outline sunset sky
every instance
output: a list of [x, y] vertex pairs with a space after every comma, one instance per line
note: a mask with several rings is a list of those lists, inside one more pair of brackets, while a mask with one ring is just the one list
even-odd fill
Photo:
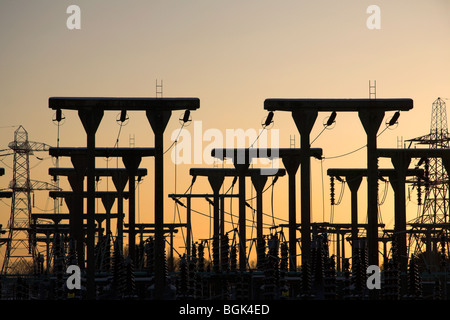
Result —
[[[397, 147], [397, 139], [408, 139], [427, 134], [430, 128], [431, 105], [438, 96], [450, 105], [450, 2], [446, 0], [385, 0], [303, 1], [299, 0], [159, 1], [148, 0], [110, 1], [0, 0], [0, 149], [5, 149], [14, 138], [14, 130], [21, 124], [28, 131], [29, 139], [57, 146], [57, 127], [52, 120], [54, 113], [48, 106], [48, 98], [54, 96], [111, 97], [156, 97], [155, 82], [163, 80], [163, 97], [196, 97], [200, 99], [200, 109], [191, 113], [193, 121], [201, 121], [203, 133], [209, 129], [217, 129], [225, 135], [227, 129], [259, 130], [267, 114], [263, 107], [265, 98], [369, 98], [369, 81], [377, 81], [377, 98], [410, 98], [414, 100], [414, 110], [402, 113], [397, 128], [386, 130], [378, 139], [378, 147]], [[341, 206], [336, 207], [331, 221], [327, 168], [365, 167], [367, 154], [364, 149], [345, 157], [327, 159], [356, 149], [366, 144], [366, 136], [356, 113], [338, 114], [334, 129], [324, 131], [312, 146], [323, 149], [324, 161], [312, 160], [312, 222], [350, 222], [350, 191], [346, 189]], [[153, 134], [144, 113], [130, 112], [128, 125], [121, 127], [119, 146], [128, 148], [130, 135], [134, 135], [137, 147], [153, 147]], [[165, 158], [165, 194], [185, 191], [190, 183], [189, 168], [195, 165], [174, 165], [168, 152]], [[86, 136], [76, 112], [64, 111], [65, 120], [60, 129], [60, 147], [86, 146]], [[141, 164], [150, 171], [140, 186], [139, 222], [153, 222], [153, 159], [145, 159]], [[299, 134], [289, 113], [276, 112], [272, 129], [279, 130], [279, 147], [290, 147], [290, 136], [294, 136], [299, 148]], [[105, 113], [97, 134], [97, 146], [113, 146], [118, 136], [117, 112]], [[47, 169], [56, 163], [44, 152], [30, 158], [32, 179], [51, 182]], [[287, 219], [287, 177], [278, 181], [274, 190], [274, 215]], [[69, 30], [66, 25], [68, 5], [77, 4], [81, 10], [81, 30]], [[209, 218], [197, 214], [193, 231], [196, 239], [209, 237]], [[372, 4], [380, 7], [381, 29], [369, 30], [366, 25], [369, 15], [366, 10]], [[391, 227], [393, 222], [393, 191], [389, 185], [388, 198], [381, 208], [382, 220]], [[7, 172], [0, 179], [0, 188], [7, 189], [12, 176], [12, 156], [0, 157], [0, 165]], [[34, 213], [53, 209], [47, 191], [36, 191]], [[165, 133], [165, 147], [170, 146], [172, 133], [179, 131], [182, 112], [174, 112]], [[0, 204], [0, 221], [5, 229], [10, 214], [9, 199]], [[360, 190], [360, 221], [365, 222], [366, 185], [363, 181]], [[322, 131], [324, 119], [330, 114], [320, 113], [311, 134], [311, 141]], [[408, 220], [418, 215], [415, 194], [407, 201]], [[192, 192], [212, 192], [205, 178], [198, 178]], [[174, 223], [174, 203], [167, 197], [165, 221]], [[209, 215], [208, 204], [203, 200], [195, 200], [195, 209]], [[271, 214], [270, 189], [264, 200], [266, 214]], [[112, 190], [112, 182], [103, 179], [98, 188]], [[106, 159], [97, 159], [97, 167], [107, 167]], [[390, 161], [380, 160], [380, 166], [391, 167]], [[60, 184], [68, 191], [68, 186], [64, 177]], [[70, 166], [68, 160], [61, 160], [60, 166]], [[116, 160], [111, 160], [108, 165], [116, 167]], [[179, 208], [183, 222], [185, 209]], [[387, 122], [394, 113], [386, 113]], [[193, 123], [187, 128], [193, 135]], [[213, 167], [207, 163], [195, 167]], [[232, 213], [237, 214], [237, 200]], [[227, 189], [231, 179], [224, 182]]]

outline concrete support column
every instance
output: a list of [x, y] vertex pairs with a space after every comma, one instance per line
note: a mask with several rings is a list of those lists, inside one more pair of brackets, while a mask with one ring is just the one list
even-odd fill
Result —
[[311, 246], [311, 182], [311, 171], [310, 148], [310, 134], [319, 112], [313, 108], [292, 111], [292, 116], [299, 132], [301, 137], [301, 148], [302, 152], [301, 159], [301, 176], [300, 180], [301, 190], [301, 234], [302, 256], [302, 265], [308, 261], [310, 262]]
[[212, 189], [213, 189], [214, 199], [213, 230], [213, 269], [216, 273], [220, 271], [220, 238], [219, 233], [220, 235], [220, 202], [219, 193], [223, 183], [224, 179], [224, 175], [209, 175], [208, 179]]
[[164, 222], [164, 150], [163, 135], [171, 116], [172, 111], [166, 110], [147, 110], [146, 115], [155, 135], [155, 201], [155, 283], [155, 298], [160, 300], [163, 296], [163, 292], [165, 284], [164, 257], [164, 250], [165, 246], [163, 226]]
[[129, 256], [133, 263], [137, 263], [135, 254], [136, 248], [136, 241], [135, 218], [135, 183], [137, 171], [142, 158], [137, 155], [128, 155], [121, 158], [127, 170], [128, 175], [129, 203], [129, 213], [128, 211], [129, 219]]
[[[262, 195], [264, 187], [267, 181], [267, 176], [263, 175], [259, 173], [251, 176], [252, 183], [256, 191], [257, 205], [257, 252], [261, 252], [260, 251], [264, 245], [263, 232], [263, 197]], [[260, 256], [257, 255], [258, 261], [257, 259], [257, 264], [259, 267], [262, 263], [262, 261], [259, 261]]]
[[[348, 185], [351, 192], [351, 235], [352, 241], [356, 241], [358, 237], [358, 192], [360, 185], [362, 181], [362, 176], [348, 176], [346, 181]], [[352, 256], [356, 256], [356, 247], [352, 245]]]
[[123, 255], [123, 226], [124, 222], [123, 201], [123, 192], [126, 185], [128, 181], [128, 175], [126, 174], [117, 172], [112, 174], [112, 180], [116, 189], [118, 193], [117, 200], [117, 212], [118, 216], [117, 221], [117, 230], [120, 252]]
[[87, 235], [86, 239], [87, 253], [87, 299], [94, 299], [96, 294], [95, 283], [95, 173], [95, 135], [104, 113], [103, 109], [79, 109], [78, 112], [79, 117], [87, 134], [87, 191], [88, 195], [87, 200]]
[[367, 205], [368, 225], [367, 232], [369, 264], [379, 266], [378, 249], [378, 168], [377, 145], [377, 134], [385, 113], [383, 110], [373, 108], [375, 109], [363, 109], [358, 111], [358, 114], [367, 136]]
[[283, 164], [288, 174], [288, 185], [289, 193], [288, 197], [289, 209], [289, 261], [289, 271], [296, 271], [297, 265], [297, 224], [296, 201], [296, 182], [295, 178], [301, 161], [300, 157], [291, 156], [287, 156], [282, 158]]
[[239, 182], [238, 180], [239, 188], [239, 237], [240, 241], [239, 246], [239, 267], [240, 271], [245, 271], [247, 266], [246, 245], [246, 200], [245, 198], [246, 194], [245, 189], [246, 191], [246, 171], [250, 165], [246, 163], [242, 164], [237, 164], [235, 159], [235, 167], [238, 172]]
[[396, 173], [390, 176], [390, 181], [395, 193], [394, 201], [395, 203], [395, 219], [394, 232], [393, 236], [397, 242], [398, 256], [399, 254], [400, 269], [402, 273], [406, 274], [408, 265], [407, 246], [406, 223], [406, 196], [405, 191], [406, 177], [406, 173], [410, 163], [411, 159], [403, 153], [397, 153], [391, 157], [391, 161], [395, 169]]

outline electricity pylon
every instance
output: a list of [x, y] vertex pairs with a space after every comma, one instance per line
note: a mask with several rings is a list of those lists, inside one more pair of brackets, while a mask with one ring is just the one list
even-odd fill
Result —
[[34, 239], [35, 235], [32, 230], [31, 225], [31, 213], [32, 209], [31, 194], [34, 190], [56, 190], [56, 187], [45, 182], [30, 180], [30, 174], [29, 157], [37, 151], [48, 151], [50, 146], [44, 143], [29, 141], [27, 131], [21, 125], [14, 133], [14, 141], [9, 143], [8, 147], [13, 150], [14, 159], [13, 162], [13, 178], [10, 183], [9, 187], [12, 191], [11, 213], [7, 228], [9, 234], [1, 274], [30, 272], [35, 260], [36, 250]]
[[[421, 184], [424, 189], [424, 193], [422, 210], [418, 216], [413, 222], [421, 225], [418, 229], [422, 230], [424, 235], [426, 232], [435, 231], [441, 225], [449, 222], [449, 194], [448, 175], [445, 169], [441, 158], [430, 158], [419, 161], [425, 165], [425, 169], [428, 180]], [[450, 137], [448, 132], [446, 106], [445, 102], [441, 98], [437, 98], [432, 105], [430, 133], [423, 136], [408, 140], [417, 144], [426, 145], [431, 149], [447, 149], [450, 145]], [[418, 239], [416, 246], [415, 253], [424, 252], [423, 247], [424, 243]], [[436, 240], [433, 251], [437, 250], [439, 244]], [[436, 232], [433, 236], [437, 236]], [[445, 231], [445, 228], [441, 230]]]

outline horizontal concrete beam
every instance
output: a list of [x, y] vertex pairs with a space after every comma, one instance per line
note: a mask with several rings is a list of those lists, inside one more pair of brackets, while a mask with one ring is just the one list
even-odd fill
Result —
[[[94, 151], [96, 157], [114, 157], [133, 156], [133, 155], [142, 157], [155, 155], [155, 148], [131, 148], [97, 147]], [[80, 156], [87, 155], [88, 151], [86, 147], [50, 147], [49, 150], [49, 155], [54, 157], [65, 156], [69, 157], [72, 156]]]
[[[193, 194], [188, 193], [184, 194], [169, 194], [168, 196], [171, 198], [213, 198], [214, 196], [214, 194]], [[219, 194], [219, 197], [239, 197], [239, 195], [237, 194]]]
[[[331, 168], [327, 170], [327, 174], [330, 176], [367, 176], [367, 169], [351, 168]], [[408, 169], [406, 173], [407, 176], [423, 176], [424, 174], [424, 170], [422, 169]], [[393, 169], [378, 169], [379, 175], [382, 176], [389, 176], [397, 173], [397, 170]]]
[[[136, 229], [155, 228], [155, 224], [153, 223], [136, 223], [135, 226]], [[188, 227], [187, 226], [187, 224], [179, 223], [165, 223], [164, 222], [163, 227], [170, 228]], [[129, 227], [129, 224], [125, 223], [124, 225], [125, 227]]]
[[264, 109], [271, 111], [293, 111], [301, 109], [314, 109], [318, 111], [328, 111], [345, 112], [360, 111], [364, 109], [375, 109], [385, 111], [392, 111], [396, 110], [405, 111], [409, 110], [413, 108], [413, 100], [408, 98], [388, 99], [309, 99], [292, 99], [284, 98], [280, 99], [274, 98], [264, 100]]
[[[112, 176], [117, 173], [121, 174], [119, 173], [127, 174], [127, 169], [125, 168], [95, 168], [94, 175], [97, 176]], [[73, 168], [49, 168], [49, 175], [54, 176], [68, 176], [75, 173], [77, 171]], [[137, 176], [146, 176], [147, 174], [147, 169], [145, 168], [138, 168], [137, 171]], [[85, 174], [86, 176], [87, 174], [87, 170]]]
[[[71, 218], [71, 215], [67, 213], [59, 213], [55, 214], [51, 213], [32, 213], [31, 218], [37, 219], [41, 219], [62, 220], [67, 220]], [[95, 218], [106, 218], [108, 214], [104, 213], [95, 213]], [[119, 214], [115, 213], [110, 213], [109, 216], [111, 218], [117, 218]], [[86, 220], [87, 218], [87, 214], [82, 214], [82, 218]]]
[[57, 109], [76, 110], [94, 108], [102, 110], [123, 110], [136, 111], [140, 110], [144, 111], [149, 110], [197, 110], [200, 106], [200, 100], [197, 98], [165, 98], [115, 97], [49, 97], [49, 108], [56, 110]]
[[404, 155], [411, 158], [450, 158], [450, 149], [438, 149], [416, 148], [407, 149], [389, 148], [378, 148], [377, 153], [378, 157], [390, 158], [397, 155]]
[[[190, 175], [195, 176], [227, 176], [232, 177], [239, 176], [239, 170], [232, 168], [190, 168]], [[245, 171], [246, 176], [262, 175], [269, 176], [285, 176], [285, 169], [267, 168], [250, 168]], [[278, 172], [274, 173], [275, 169]]]
[[[52, 198], [60, 198], [69, 197], [77, 194], [71, 191], [50, 191], [48, 195]], [[105, 196], [109, 196], [118, 197], [120, 193], [113, 191], [96, 191], [93, 195], [97, 198], [101, 198]], [[122, 192], [121, 194], [123, 198], [128, 199], [129, 195], [129, 192]], [[88, 197], [88, 192], [83, 192], [83, 197], [86, 198]]]
[[245, 159], [249, 159], [251, 161], [252, 158], [280, 158], [292, 156], [302, 156], [305, 152], [309, 153], [311, 157], [314, 157], [320, 160], [322, 156], [322, 148], [312, 148], [308, 151], [304, 151], [300, 148], [214, 148], [211, 152], [212, 157], [215, 157], [220, 159], [231, 158], [241, 158], [245, 156]]

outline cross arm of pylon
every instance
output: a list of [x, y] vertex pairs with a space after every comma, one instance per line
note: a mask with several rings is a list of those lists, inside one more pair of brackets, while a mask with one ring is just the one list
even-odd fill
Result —
[[8, 147], [13, 150], [17, 150], [30, 152], [35, 151], [49, 151], [49, 150], [51, 146], [44, 143], [31, 141], [24, 141], [26, 142], [20, 141], [13, 141], [9, 143]]
[[30, 180], [31, 191], [32, 190], [53, 190], [57, 191], [62, 190], [61, 188], [55, 185], [51, 184], [47, 182], [40, 181], [34, 180]]
[[43, 143], [39, 142], [29, 141], [30, 149], [33, 151], [50, 151], [48, 150], [52, 147], [50, 145]]

